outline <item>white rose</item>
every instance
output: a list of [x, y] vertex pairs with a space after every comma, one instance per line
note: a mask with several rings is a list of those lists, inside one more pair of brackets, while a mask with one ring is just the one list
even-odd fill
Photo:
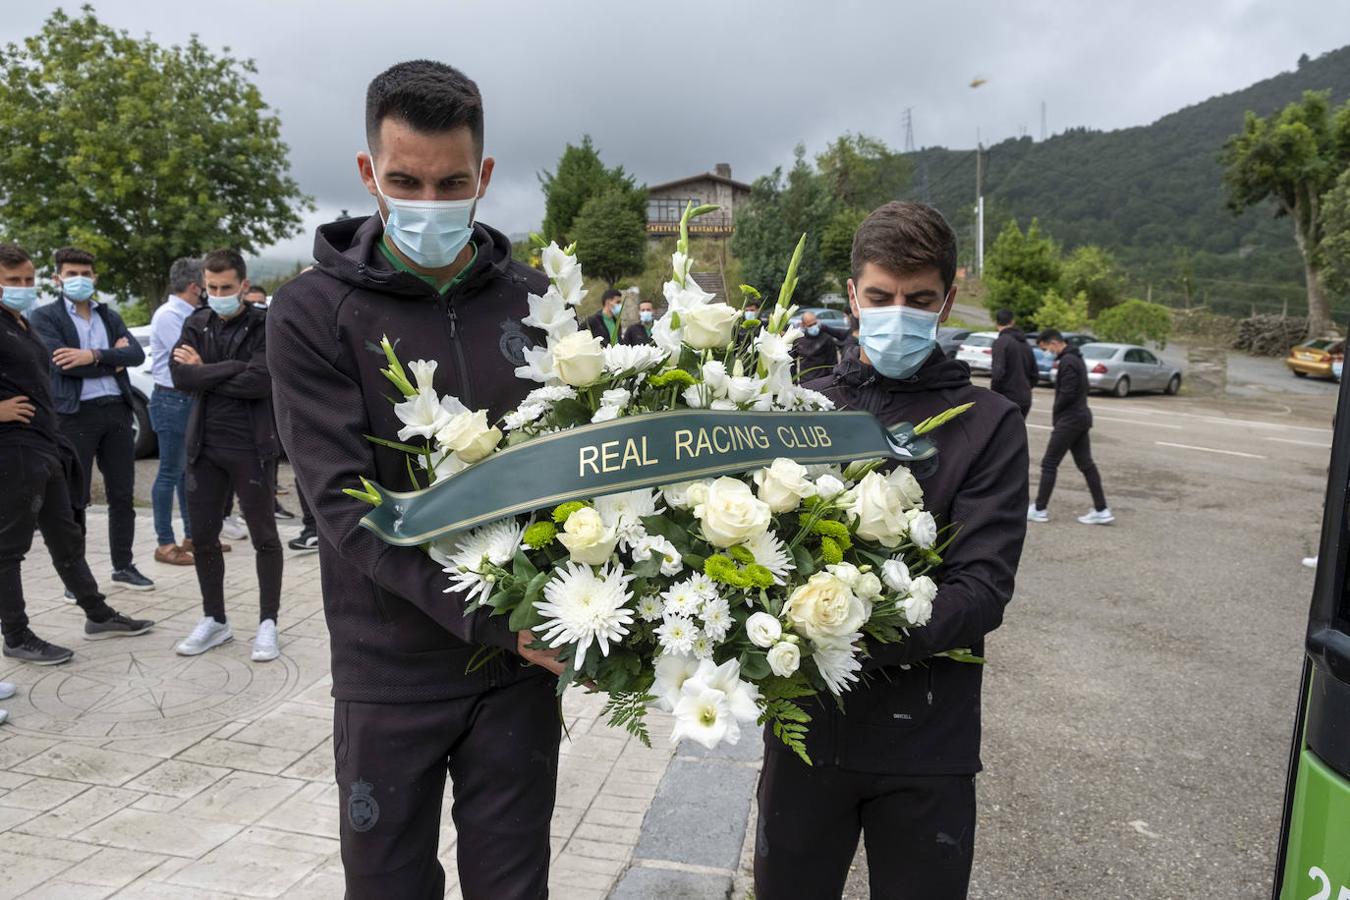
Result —
[[872, 571], [859, 576], [853, 587], [855, 594], [865, 601], [874, 601], [882, 595], [882, 582]]
[[908, 529], [911, 541], [921, 549], [931, 548], [937, 541], [937, 526], [933, 516], [928, 512], [920, 510], [910, 510], [907, 514]]
[[882, 577], [887, 587], [897, 594], [906, 594], [911, 588], [911, 578], [907, 565], [899, 558], [892, 558], [884, 563], [882, 567]]
[[786, 458], [776, 458], [769, 467], [756, 471], [753, 476], [759, 499], [765, 502], [774, 513], [783, 513], [796, 509], [804, 498], [815, 494], [817, 486], [808, 481], [806, 467]]
[[736, 310], [724, 303], [710, 303], [690, 308], [681, 313], [683, 341], [696, 349], [724, 349], [732, 342], [735, 328], [742, 315]]
[[927, 575], [914, 579], [909, 596], [902, 600], [898, 601], [898, 607], [905, 616], [908, 622], [915, 626], [922, 626], [928, 623], [931, 617], [933, 606], [933, 601], [936, 596], [937, 590], [936, 584]]
[[852, 491], [850, 511], [857, 520], [855, 530], [858, 535], [865, 540], [877, 542], [888, 548], [898, 546], [905, 536], [908, 524], [899, 492], [880, 474], [874, 472], [868, 474]]
[[752, 643], [761, 648], [769, 648], [779, 641], [782, 635], [782, 629], [780, 621], [770, 613], [760, 611], [753, 614], [748, 618], [745, 624], [747, 635]]
[[782, 677], [789, 677], [796, 672], [800, 664], [800, 648], [795, 644], [787, 642], [779, 642], [772, 647], [767, 655], [770, 668], [775, 675]]
[[553, 358], [558, 374], [562, 381], [575, 387], [585, 387], [595, 382], [601, 377], [604, 367], [604, 357], [602, 344], [599, 338], [592, 335], [587, 331], [579, 331], [563, 338], [551, 347]]
[[585, 507], [572, 513], [567, 519], [562, 533], [557, 538], [568, 550], [572, 560], [578, 563], [593, 565], [600, 565], [607, 562], [617, 543], [617, 525], [606, 526], [598, 511], [590, 507]]
[[818, 572], [791, 594], [782, 612], [795, 630], [817, 643], [834, 644], [850, 639], [866, 621], [869, 614], [868, 605], [851, 591], [846, 584], [832, 574]]
[[844, 483], [832, 474], [825, 474], [816, 479], [815, 486], [817, 494], [821, 497], [827, 499], [833, 499], [837, 497], [846, 490]]
[[709, 542], [719, 548], [730, 547], [761, 536], [767, 531], [772, 515], [769, 506], [755, 497], [746, 483], [736, 478], [723, 477], [715, 480], [707, 489], [707, 496], [694, 510], [695, 516], [701, 520], [704, 534]]
[[887, 476], [888, 482], [899, 491], [902, 501], [907, 509], [921, 507], [923, 499], [923, 490], [908, 467], [901, 465], [893, 469]]
[[486, 411], [479, 410], [456, 414], [436, 435], [436, 440], [443, 446], [453, 450], [467, 463], [476, 462], [491, 454], [500, 441], [502, 435], [499, 429], [487, 426]]

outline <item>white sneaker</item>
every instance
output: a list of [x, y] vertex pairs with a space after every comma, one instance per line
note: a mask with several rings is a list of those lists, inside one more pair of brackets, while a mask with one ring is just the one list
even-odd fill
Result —
[[1028, 522], [1047, 523], [1050, 521], [1048, 510], [1041, 510], [1037, 509], [1034, 503], [1028, 506], [1027, 515]]
[[235, 541], [242, 540], [248, 537], [248, 532], [246, 527], [240, 518], [235, 514], [224, 519], [221, 531], [221, 536], [228, 540]]
[[220, 623], [210, 616], [202, 618], [189, 636], [175, 647], [176, 651], [179, 655], [190, 656], [198, 655], [234, 639], [228, 623]]
[[6, 710], [0, 709], [0, 725], [7, 721], [8, 716], [8, 712]]
[[255, 661], [268, 661], [276, 659], [279, 654], [276, 624], [274, 620], [268, 619], [260, 623], [254, 640], [251, 658]]
[[1101, 510], [1093, 510], [1082, 516], [1078, 517], [1077, 521], [1083, 524], [1090, 525], [1107, 525], [1111, 524], [1116, 520], [1108, 507]]
[[[1302, 566], [1315, 570], [1317, 568], [1319, 556], [1311, 556], [1313, 557], [1302, 558]], [[0, 699], [4, 699], [4, 695], [0, 695]]]
[[0, 700], [4, 700], [12, 697], [17, 693], [17, 688], [15, 684], [6, 682], [0, 682]]

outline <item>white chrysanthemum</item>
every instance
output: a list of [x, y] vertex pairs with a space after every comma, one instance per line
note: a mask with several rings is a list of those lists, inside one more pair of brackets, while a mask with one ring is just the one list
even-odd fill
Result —
[[474, 602], [478, 597], [485, 601], [490, 594], [494, 583], [485, 569], [488, 563], [497, 566], [505, 566], [512, 560], [518, 548], [523, 528], [512, 519], [505, 519], [460, 535], [447, 541], [439, 541], [432, 544], [429, 553], [432, 559], [444, 567], [444, 571], [450, 576], [451, 585], [445, 592], [466, 592], [465, 602]]
[[765, 568], [773, 575], [775, 584], [785, 585], [788, 571], [795, 569], [795, 565], [787, 551], [785, 544], [770, 530], [746, 542], [743, 546], [752, 554], [755, 563]]
[[503, 427], [507, 430], [515, 430], [538, 420], [546, 412], [546, 407], [540, 403], [524, 403], [515, 410], [505, 415], [503, 419]]
[[656, 515], [659, 511], [655, 492], [649, 489], [637, 490], [607, 495], [595, 499], [593, 503], [603, 522], [608, 526], [613, 525], [616, 529], [622, 546], [630, 547], [647, 534], [641, 523], [642, 517]]
[[699, 615], [702, 625], [703, 632], [714, 642], [721, 642], [735, 623], [730, 613], [728, 603], [722, 596], [714, 599], [705, 601]]
[[689, 583], [693, 590], [698, 593], [704, 601], [710, 600], [718, 596], [718, 592], [716, 584], [709, 576], [702, 572], [698, 572], [689, 578]]
[[666, 614], [686, 617], [693, 617], [705, 602], [703, 596], [693, 588], [689, 580], [684, 580], [673, 585], [661, 594], [665, 604]]
[[667, 613], [662, 624], [658, 626], [655, 633], [664, 652], [668, 654], [687, 654], [691, 652], [693, 641], [701, 634], [691, 618]]
[[714, 645], [710, 637], [705, 633], [700, 633], [693, 641], [691, 645], [691, 651], [695, 658], [699, 660], [711, 659], [713, 654]]
[[829, 411], [835, 408], [834, 403], [825, 394], [795, 385], [787, 385], [780, 388], [776, 394], [776, 404], [780, 409], [815, 411]]
[[529, 404], [534, 403], [549, 404], [568, 399], [575, 399], [578, 395], [576, 389], [570, 386], [562, 384], [554, 384], [534, 389], [526, 395], [523, 404]]
[[633, 372], [642, 372], [655, 368], [665, 362], [670, 354], [664, 349], [652, 343], [642, 345], [616, 345], [605, 347], [603, 352], [605, 371], [614, 375]]
[[633, 623], [634, 611], [626, 606], [633, 597], [627, 586], [634, 576], [622, 574], [622, 568], [606, 566], [597, 574], [591, 566], [568, 563], [565, 568], [558, 568], [554, 577], [544, 587], [545, 602], [538, 604], [536, 608], [549, 621], [542, 627], [540, 638], [555, 648], [568, 644], [576, 644], [574, 667], [580, 670], [591, 643], [598, 644], [601, 654], [607, 657], [610, 643], [618, 644], [629, 631], [625, 626]]
[[660, 597], [655, 595], [646, 595], [638, 599], [637, 606], [637, 614], [643, 621], [652, 622], [662, 617], [664, 609], [664, 604]]
[[862, 665], [853, 646], [854, 642], [861, 639], [862, 635], [857, 632], [845, 640], [841, 640], [837, 643], [817, 644], [812, 654], [812, 658], [829, 690], [837, 695], [850, 688], [848, 684], [859, 681], [857, 673], [861, 670]]

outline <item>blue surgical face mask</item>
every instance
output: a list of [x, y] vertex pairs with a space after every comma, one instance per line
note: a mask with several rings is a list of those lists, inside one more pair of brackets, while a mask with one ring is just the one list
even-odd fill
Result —
[[884, 376], [899, 380], [911, 377], [931, 354], [935, 345], [940, 312], [902, 306], [891, 306], [880, 308], [859, 308], [859, 341], [871, 365]]
[[654, 319], [654, 312], [651, 310], [640, 310], [639, 315], [640, 319], [643, 324], [651, 324]]
[[809, 336], [813, 337], [819, 335], [821, 328], [820, 324], [814, 324], [805, 328], [805, 333]]
[[74, 276], [62, 279], [62, 289], [66, 297], [73, 301], [80, 302], [88, 301], [94, 294], [94, 280], [86, 276]]
[[240, 311], [241, 303], [239, 294], [228, 296], [208, 296], [207, 301], [209, 306], [215, 313], [223, 318], [231, 318]]
[[446, 267], [455, 260], [471, 238], [478, 191], [481, 181], [481, 167], [472, 197], [463, 200], [441, 201], [417, 201], [391, 198], [380, 188], [372, 159], [372, 173], [377, 191], [386, 204], [388, 214], [384, 221], [385, 232], [394, 245], [414, 263], [424, 268], [432, 269]]
[[19, 313], [26, 313], [36, 302], [38, 294], [36, 286], [4, 286], [0, 291], [0, 302], [6, 307]]
[[758, 317], [758, 313], [754, 310], [747, 309], [743, 311], [744, 320], [749, 321], [753, 321]]

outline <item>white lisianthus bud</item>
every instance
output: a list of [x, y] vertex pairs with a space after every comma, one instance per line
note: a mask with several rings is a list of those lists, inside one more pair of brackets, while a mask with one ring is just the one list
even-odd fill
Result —
[[603, 373], [604, 365], [603, 347], [599, 338], [592, 335], [588, 332], [579, 331], [563, 338], [551, 347], [558, 374], [562, 381], [574, 387], [586, 387], [598, 380]]
[[892, 558], [884, 563], [882, 567], [882, 577], [886, 585], [891, 591], [902, 595], [908, 593], [912, 583], [908, 568], [901, 558]]
[[882, 582], [874, 573], [868, 572], [860, 575], [853, 585], [854, 593], [865, 601], [874, 601], [882, 595]]
[[760, 611], [753, 614], [747, 619], [745, 626], [747, 635], [752, 643], [761, 648], [769, 648], [779, 641], [782, 635], [782, 627], [780, 621], [769, 613]]
[[933, 516], [928, 512], [916, 509], [910, 511], [906, 514], [910, 539], [919, 549], [930, 549], [937, 541], [937, 526]]
[[795, 673], [800, 665], [800, 648], [794, 643], [784, 641], [776, 644], [768, 651], [768, 663], [773, 673], [780, 677], [789, 677]]

